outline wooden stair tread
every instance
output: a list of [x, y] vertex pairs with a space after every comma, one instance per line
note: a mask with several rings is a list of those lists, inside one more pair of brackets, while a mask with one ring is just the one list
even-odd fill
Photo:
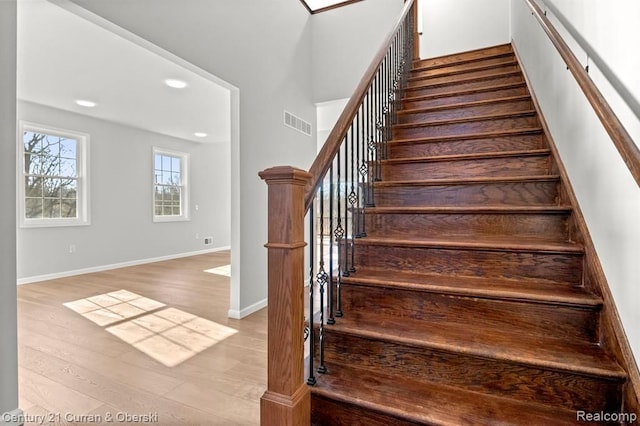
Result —
[[538, 127], [532, 127], [530, 128], [513, 129], [485, 132], [469, 133], [465, 134], [440, 136], [399, 139], [393, 139], [388, 142], [388, 144], [403, 144], [422, 143], [437, 142], [454, 141], [464, 139], [480, 139], [498, 137], [523, 135], [532, 134], [542, 134], [542, 128]]
[[542, 281], [530, 280], [530, 281], [495, 278], [456, 276], [450, 276], [439, 274], [419, 274], [397, 271], [391, 271], [380, 269], [359, 268], [356, 273], [341, 278], [341, 283], [401, 289], [470, 297], [552, 304], [554, 305], [577, 306], [589, 308], [599, 308], [602, 304], [602, 299], [592, 294], [586, 292], [584, 288], [572, 285], [563, 285]]
[[377, 371], [373, 372], [365, 368], [347, 367], [334, 364], [327, 364], [328, 374], [317, 374], [317, 384], [310, 389], [312, 394], [354, 405], [418, 424], [440, 425], [485, 424], [516, 425], [526, 418], [529, 424], [560, 425], [575, 425], [575, 412], [567, 409], [553, 408], [492, 395], [484, 394], [446, 385], [407, 379], [399, 380], [392, 375]]
[[410, 71], [410, 75], [432, 71], [445, 70], [443, 69], [454, 67], [461, 67], [472, 66], [477, 63], [495, 60], [513, 60], [516, 58], [513, 50], [497, 52], [492, 54], [484, 55], [480, 57], [464, 59], [452, 62], [428, 65], [427, 63], [430, 59], [420, 60], [424, 64], [420, 65], [415, 63]]
[[495, 152], [491, 152], [464, 154], [446, 155], [423, 157], [397, 158], [383, 160], [380, 162], [384, 165], [400, 164], [432, 162], [453, 161], [475, 160], [501, 158], [540, 156], [548, 156], [552, 152], [548, 149], [537, 149], [533, 150], [509, 151]]
[[569, 214], [572, 210], [571, 206], [563, 205], [537, 206], [525, 206], [483, 205], [481, 206], [450, 206], [402, 207], [367, 207], [364, 213], [383, 214], [484, 214], [482, 213], [491, 214]]
[[573, 342], [548, 336], [537, 336], [515, 333], [470, 323], [462, 325], [458, 323], [430, 322], [388, 316], [380, 318], [378, 322], [352, 321], [346, 314], [334, 324], [326, 327], [327, 333], [339, 332], [367, 338], [417, 347], [422, 347], [454, 353], [459, 353], [484, 358], [564, 372], [619, 382], [623, 382], [626, 377], [625, 371], [596, 344], [581, 342]]
[[452, 79], [448, 81], [427, 83], [404, 88], [406, 92], [435, 88], [458, 85], [475, 82], [487, 81], [504, 77], [517, 77], [523, 75], [519, 69], [514, 71], [506, 71], [464, 78], [456, 79]]
[[457, 103], [423, 108], [405, 108], [398, 111], [398, 115], [404, 115], [420, 113], [427, 113], [454, 109], [465, 108], [495, 104], [502, 103], [507, 103], [511, 102], [531, 99], [530, 95], [517, 95], [519, 96], [514, 96], [490, 99]]
[[[471, 66], [461, 69], [445, 71], [438, 73], [427, 75], [418, 75], [410, 76], [408, 80], [411, 81], [427, 80], [427, 79], [458, 75], [472, 72], [488, 70], [505, 66], [517, 66], [518, 64], [514, 57], [511, 57], [506, 60], [502, 62], [496, 63]], [[438, 69], [442, 70], [444, 67]], [[486, 60], [487, 58], [482, 59]]]
[[446, 125], [458, 124], [470, 122], [485, 121], [500, 119], [505, 119], [521, 117], [529, 117], [537, 115], [535, 110], [526, 110], [524, 111], [517, 111], [513, 112], [509, 111], [506, 112], [457, 118], [423, 121], [412, 123], [394, 124], [393, 129], [400, 129]]
[[356, 244], [403, 247], [430, 248], [443, 248], [465, 250], [510, 251], [557, 253], [583, 253], [584, 249], [582, 245], [576, 243], [527, 239], [519, 237], [516, 241], [512, 238], [498, 237], [486, 237], [470, 239], [467, 237], [460, 237], [452, 236], [445, 239], [425, 238], [408, 238], [404, 236], [401, 238], [394, 238], [392, 235], [387, 237], [367, 237], [354, 240]]
[[538, 175], [536, 176], [525, 176], [503, 177], [476, 177], [470, 178], [466, 177], [462, 178], [431, 179], [425, 180], [409, 180], [387, 181], [380, 181], [373, 183], [377, 187], [411, 186], [432, 186], [466, 184], [482, 184], [493, 183], [516, 182], [528, 182], [532, 181], [545, 182], [550, 182], [559, 181], [560, 177], [559, 175]]
[[416, 96], [405, 96], [400, 100], [410, 102], [443, 98], [464, 95], [472, 94], [495, 91], [505, 89], [509, 89], [522, 87], [526, 87], [526, 82], [513, 83], [499, 84], [476, 88], [468, 88], [463, 90], [459, 90]]
[[453, 66], [462, 64], [475, 62], [502, 56], [513, 56], [514, 54], [511, 44], [505, 44], [486, 48], [476, 49], [452, 55], [444, 55], [436, 57], [417, 60], [413, 64], [413, 70], [420, 71], [430, 69], [435, 69], [449, 66]]

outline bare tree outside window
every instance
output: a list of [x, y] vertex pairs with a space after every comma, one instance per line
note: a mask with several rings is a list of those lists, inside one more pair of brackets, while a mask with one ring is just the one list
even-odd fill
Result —
[[77, 157], [78, 143], [76, 139], [31, 131], [23, 131], [24, 154], [25, 204], [24, 214], [26, 219], [35, 219], [76, 218], [78, 214], [78, 184]]
[[154, 158], [155, 186], [155, 194], [154, 207], [156, 216], [178, 216], [182, 215], [181, 205], [182, 183], [182, 166], [180, 157], [163, 154], [155, 154]]
[[153, 147], [152, 158], [153, 182], [152, 180], [153, 200], [153, 222], [161, 222], [186, 221], [190, 220], [189, 209], [189, 154], [158, 147]]

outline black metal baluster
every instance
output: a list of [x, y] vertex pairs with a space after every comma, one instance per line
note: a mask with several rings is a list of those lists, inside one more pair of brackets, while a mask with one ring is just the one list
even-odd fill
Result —
[[367, 176], [368, 185], [367, 186], [367, 207], [375, 207], [374, 191], [375, 171], [375, 164], [373, 156], [374, 142], [374, 131], [375, 127], [374, 116], [374, 91], [375, 77], [368, 91], [367, 100], [367, 161], [369, 169]]
[[[355, 149], [352, 153], [355, 152], [355, 163], [352, 162], [352, 167], [354, 167], [352, 178], [355, 176], [355, 201], [352, 206], [352, 217], [354, 230], [353, 234], [354, 238], [361, 238], [361, 229], [360, 202], [360, 175], [359, 171], [360, 163], [360, 119], [359, 121], [360, 114], [360, 110], [358, 110], [353, 120], [354, 130], [354, 136], [353, 141]], [[352, 193], [354, 192], [353, 181], [352, 183]]]
[[355, 226], [354, 214], [357, 197], [355, 190], [355, 181], [356, 177], [355, 170], [357, 166], [354, 164], [355, 160], [355, 139], [353, 122], [350, 128], [351, 137], [350, 140], [350, 191], [348, 198], [352, 214], [351, 225], [351, 238], [350, 242], [351, 248], [350, 253], [351, 257], [351, 261], [349, 269], [349, 273], [352, 273], [356, 271], [355, 266], [355, 238], [357, 233], [357, 229]]
[[314, 321], [314, 251], [315, 240], [314, 231], [314, 222], [315, 216], [313, 203], [309, 210], [309, 274], [309, 315], [308, 319], [309, 325], [309, 376], [307, 380], [307, 385], [316, 385], [316, 380], [314, 373], [315, 340]]
[[[367, 92], [366, 99], [366, 135], [365, 139], [366, 149], [365, 148], [367, 165], [368, 165], [367, 182], [365, 196], [365, 206], [370, 207], [374, 206], [373, 193], [372, 194], [373, 186], [373, 178], [372, 174], [374, 167], [371, 156], [371, 146], [372, 112], [372, 86], [370, 86]], [[371, 82], [373, 86], [375, 80]]]
[[352, 128], [351, 126], [346, 134], [344, 146], [345, 147], [344, 160], [345, 186], [344, 218], [344, 228], [345, 234], [343, 243], [344, 259], [343, 276], [349, 276], [350, 272], [349, 259], [350, 261], [349, 251], [350, 253], [349, 246], [349, 195], [348, 191], [349, 169], [349, 142], [351, 138]]
[[319, 210], [320, 214], [319, 229], [319, 267], [316, 277], [318, 285], [319, 295], [319, 307], [320, 311], [319, 322], [319, 362], [318, 373], [326, 373], [326, 367], [324, 364], [324, 304], [325, 284], [326, 286], [328, 276], [325, 270], [324, 251], [324, 181], [319, 190]]
[[360, 128], [358, 148], [360, 160], [358, 171], [359, 171], [360, 178], [359, 179], [361, 183], [358, 187], [358, 214], [360, 218], [359, 237], [366, 237], [366, 200], [365, 202], [366, 194], [366, 175], [368, 168], [366, 161], [366, 142], [365, 121], [364, 119], [365, 115], [366, 97], [360, 107], [357, 118], [360, 123]]
[[336, 280], [336, 310], [335, 317], [343, 317], [341, 299], [341, 286], [343, 266], [343, 253], [341, 245], [345, 234], [345, 230], [342, 226], [342, 221], [341, 217], [342, 213], [341, 208], [341, 189], [342, 185], [341, 176], [341, 149], [339, 149], [337, 153], [336, 166], [337, 164], [337, 193], [336, 197], [337, 203], [337, 224], [334, 233], [336, 242], [338, 259], [337, 260], [338, 268]]
[[334, 165], [332, 164], [329, 171], [330, 190], [329, 199], [329, 271], [327, 303], [329, 308], [328, 313], [327, 324], [335, 324], [334, 311], [334, 291], [333, 293], [334, 285], [334, 250], [335, 246], [334, 231], [334, 193], [335, 189], [334, 176]]
[[384, 124], [382, 121], [382, 92], [383, 90], [382, 67], [381, 65], [376, 74], [377, 85], [376, 90], [376, 148], [375, 152], [376, 158], [376, 180], [382, 180], [382, 164], [380, 161], [380, 142], [382, 139], [382, 132]]
[[383, 138], [382, 151], [382, 155], [383, 159], [387, 159], [387, 142], [390, 137], [392, 123], [391, 110], [391, 101], [392, 79], [392, 50], [389, 51], [389, 56], [386, 68], [386, 75], [385, 79], [386, 83], [386, 90], [385, 95], [386, 99], [385, 116], [385, 137]]

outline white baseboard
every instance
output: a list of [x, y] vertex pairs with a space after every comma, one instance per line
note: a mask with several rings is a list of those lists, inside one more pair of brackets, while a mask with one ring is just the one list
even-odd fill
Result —
[[241, 310], [229, 309], [228, 313], [228, 317], [234, 319], [241, 319], [256, 312], [261, 309], [267, 306], [267, 299], [264, 299], [247, 307]]
[[150, 263], [187, 257], [221, 251], [230, 249], [230, 246], [224, 246], [215, 248], [197, 251], [157, 257], [124, 262], [74, 270], [57, 273], [21, 278], [17, 280], [17, 284], [20, 285], [38, 282], [51, 280], [85, 274], [99, 272]]
[[0, 416], [0, 425], [5, 426], [24, 426], [24, 413], [22, 409], [17, 408], [9, 412], [2, 413]]

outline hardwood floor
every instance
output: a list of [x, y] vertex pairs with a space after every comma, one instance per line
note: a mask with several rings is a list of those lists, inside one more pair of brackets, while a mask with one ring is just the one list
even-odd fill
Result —
[[242, 320], [227, 318], [229, 303], [229, 277], [205, 272], [205, 270], [229, 264], [229, 252], [219, 252], [185, 258], [20, 286], [18, 290], [18, 315], [20, 406], [25, 412], [27, 424], [135, 424], [175, 425], [259, 425], [259, 399], [266, 387], [266, 308]]

